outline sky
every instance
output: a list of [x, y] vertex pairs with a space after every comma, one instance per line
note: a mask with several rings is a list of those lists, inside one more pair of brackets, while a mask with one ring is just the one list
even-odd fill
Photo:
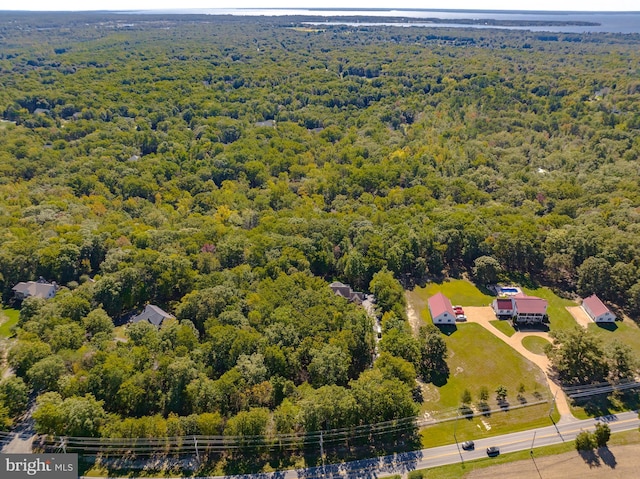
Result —
[[43, 11], [66, 10], [76, 11], [91, 10], [152, 10], [198, 8], [308, 8], [312, 7], [335, 8], [415, 8], [426, 9], [430, 8], [500, 10], [538, 10], [591, 11], [640, 11], [640, 0], [522, 0], [515, 2], [511, 0], [449, 0], [445, 2], [434, 0], [236, 0], [232, 2], [211, 0], [20, 0], [16, 1], [0, 0], [0, 10], [20, 10]]

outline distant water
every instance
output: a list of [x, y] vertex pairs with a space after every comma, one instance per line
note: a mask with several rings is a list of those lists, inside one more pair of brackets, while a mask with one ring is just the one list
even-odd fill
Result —
[[[640, 33], [640, 12], [565, 12], [533, 11], [489, 11], [449, 10], [385, 10], [381, 9], [367, 10], [291, 9], [182, 9], [178, 10], [165, 10], [143, 11], [137, 13], [211, 14], [210, 15], [260, 16], [284, 16], [295, 15], [333, 17], [349, 16], [378, 17], [403, 17], [419, 19], [435, 18], [452, 20], [446, 23], [382, 23], [382, 25], [474, 28], [491, 28], [570, 33], [600, 32], [621, 33]], [[479, 19], [566, 22], [588, 22], [601, 24], [597, 26], [554, 25], [550, 26], [503, 26], [476, 24], [472, 25], [456, 23], [456, 19]], [[358, 25], [373, 25], [373, 23], [357, 22]], [[333, 19], [330, 24], [342, 23]], [[343, 23], [356, 24], [352, 22]]]

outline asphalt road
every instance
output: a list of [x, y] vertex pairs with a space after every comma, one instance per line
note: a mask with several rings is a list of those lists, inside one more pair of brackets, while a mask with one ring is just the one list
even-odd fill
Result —
[[[428, 468], [486, 457], [486, 448], [490, 446], [499, 446], [501, 453], [515, 452], [548, 445], [556, 444], [573, 440], [580, 431], [593, 429], [597, 420], [608, 423], [613, 433], [638, 428], [640, 424], [637, 412], [626, 412], [600, 418], [581, 420], [562, 421], [556, 425], [493, 437], [475, 441], [475, 450], [465, 451], [455, 444], [374, 459], [370, 459], [299, 470], [294, 470], [271, 473], [227, 476], [211, 476], [207, 479], [300, 479], [328, 478], [339, 479], [361, 479], [383, 477], [395, 474], [404, 474], [411, 470]], [[464, 441], [465, 437], [457, 437], [460, 442]]]

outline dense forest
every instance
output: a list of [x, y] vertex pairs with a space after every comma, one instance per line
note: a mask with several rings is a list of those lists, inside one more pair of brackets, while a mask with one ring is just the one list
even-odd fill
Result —
[[[405, 319], [403, 288], [444, 276], [469, 275], [482, 285], [501, 277], [547, 284], [567, 294], [597, 294], [636, 320], [640, 314], [640, 36], [597, 34], [577, 35], [485, 30], [327, 26], [311, 28], [293, 19], [81, 14], [3, 14], [0, 26], [0, 286], [4, 304], [11, 304], [14, 284], [43, 277], [62, 286], [53, 300], [25, 299], [8, 361], [17, 375], [0, 385], [5, 425], [25, 409], [30, 389], [39, 393], [36, 423], [40, 432], [74, 436], [141, 437], [194, 434], [260, 435], [340, 428], [415, 416], [415, 375], [429, 382], [446, 367], [437, 358], [447, 357], [437, 333], [427, 328], [415, 339]], [[328, 285], [335, 279], [375, 295], [384, 333], [377, 358], [372, 320], [361, 308], [333, 294]], [[177, 316], [159, 329], [147, 323], [120, 326], [150, 302]]]

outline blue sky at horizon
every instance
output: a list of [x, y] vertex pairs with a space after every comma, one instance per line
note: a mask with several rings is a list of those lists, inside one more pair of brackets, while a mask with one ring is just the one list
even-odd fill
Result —
[[640, 11], [640, 5], [638, 0], [547, 0], [525, 0], [516, 4], [511, 0], [449, 0], [446, 5], [434, 0], [330, 0], [316, 1], [302, 0], [236, 0], [230, 6], [228, 2], [218, 2], [210, 0], [44, 0], [25, 0], [10, 3], [6, 0], [1, 0], [0, 10], [55, 11], [74, 11], [107, 10], [115, 11], [130, 10], [169, 10], [197, 8], [218, 8], [222, 9], [237, 8], [352, 8], [365, 9], [372, 8], [433, 9], [500, 10], [567, 11]]

